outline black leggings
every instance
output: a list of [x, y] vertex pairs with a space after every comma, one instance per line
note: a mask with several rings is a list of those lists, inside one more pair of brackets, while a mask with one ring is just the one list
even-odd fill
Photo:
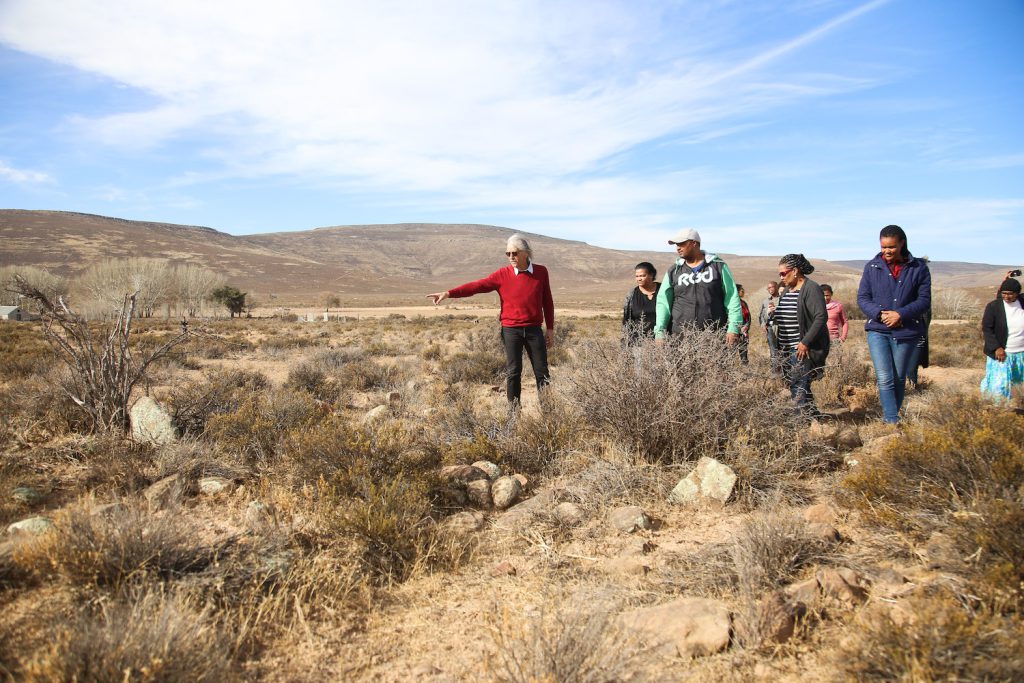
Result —
[[540, 326], [528, 327], [502, 327], [501, 334], [506, 355], [507, 397], [510, 402], [519, 402], [521, 393], [521, 378], [523, 366], [522, 355], [524, 348], [530, 360], [539, 391], [550, 382], [544, 333]]

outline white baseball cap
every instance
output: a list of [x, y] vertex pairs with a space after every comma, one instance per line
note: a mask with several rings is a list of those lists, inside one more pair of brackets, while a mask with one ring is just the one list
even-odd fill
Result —
[[686, 228], [677, 233], [673, 238], [668, 241], [668, 244], [673, 245], [680, 244], [687, 241], [692, 240], [700, 244], [701, 240], [699, 233], [694, 228]]

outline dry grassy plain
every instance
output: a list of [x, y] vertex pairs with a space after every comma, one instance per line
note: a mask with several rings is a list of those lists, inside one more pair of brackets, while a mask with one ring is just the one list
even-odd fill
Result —
[[[326, 680], [422, 681], [1023, 680], [1024, 638], [1020, 617], [1024, 571], [1024, 417], [976, 400], [983, 361], [977, 324], [933, 326], [932, 366], [908, 398], [906, 426], [898, 432], [881, 425], [862, 330], [832, 354], [828, 375], [814, 386], [819, 404], [833, 419], [809, 427], [790, 416], [787, 391], [767, 372], [763, 341], [755, 333], [748, 367], [704, 339], [684, 349], [646, 348], [636, 356], [619, 350], [619, 322], [609, 315], [562, 315], [552, 362], [553, 386], [542, 404], [526, 381], [522, 415], [510, 420], [500, 388], [501, 354], [492, 313], [452, 309], [427, 316], [395, 310], [326, 321], [222, 320], [191, 324], [195, 339], [155, 367], [144, 390], [169, 408], [182, 435], [176, 443], [152, 447], [112, 435], [84, 434], [76, 408], [56, 390], [61, 377], [36, 325], [0, 325], [0, 524], [42, 515], [55, 522], [50, 531], [3, 538], [0, 555], [0, 677], [28, 681]], [[690, 596], [725, 604], [733, 624], [727, 649], [691, 660], [670, 654], [620, 615]], [[473, 505], [441, 469], [486, 459], [529, 481], [521, 503], [504, 512]], [[727, 463], [739, 478], [725, 506], [679, 506], [667, 494], [703, 455]], [[609, 513], [625, 504], [642, 507], [652, 527], [626, 534], [609, 524]], [[138, 349], [150, 348], [177, 332], [173, 323], [148, 322], [136, 334]], [[795, 615], [789, 638], [776, 627]]]

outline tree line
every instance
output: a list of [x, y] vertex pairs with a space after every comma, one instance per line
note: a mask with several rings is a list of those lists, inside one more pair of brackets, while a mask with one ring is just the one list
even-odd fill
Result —
[[191, 317], [203, 314], [208, 306], [225, 307], [232, 317], [243, 314], [252, 305], [246, 293], [226, 283], [223, 276], [210, 269], [193, 264], [175, 264], [163, 259], [137, 257], [124, 259], [108, 259], [92, 265], [75, 277], [65, 278], [35, 266], [0, 266], [0, 305], [20, 305], [36, 313], [36, 301], [20, 297], [14, 284], [16, 275], [53, 301], [59, 296], [74, 303], [75, 309], [96, 316], [106, 316], [121, 309], [126, 295], [135, 295], [135, 313], [136, 317], [153, 317], [163, 309], [166, 313]]

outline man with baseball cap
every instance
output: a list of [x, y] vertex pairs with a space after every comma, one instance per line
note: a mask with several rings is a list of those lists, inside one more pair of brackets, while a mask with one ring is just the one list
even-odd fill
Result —
[[680, 334], [689, 329], [713, 328], [726, 330], [726, 340], [729, 345], [737, 343], [742, 323], [742, 309], [735, 281], [727, 264], [716, 255], [705, 253], [701, 248], [701, 237], [695, 229], [687, 228], [677, 233], [668, 243], [675, 246], [678, 257], [666, 276], [657, 296], [655, 336], [662, 339], [666, 334]]

